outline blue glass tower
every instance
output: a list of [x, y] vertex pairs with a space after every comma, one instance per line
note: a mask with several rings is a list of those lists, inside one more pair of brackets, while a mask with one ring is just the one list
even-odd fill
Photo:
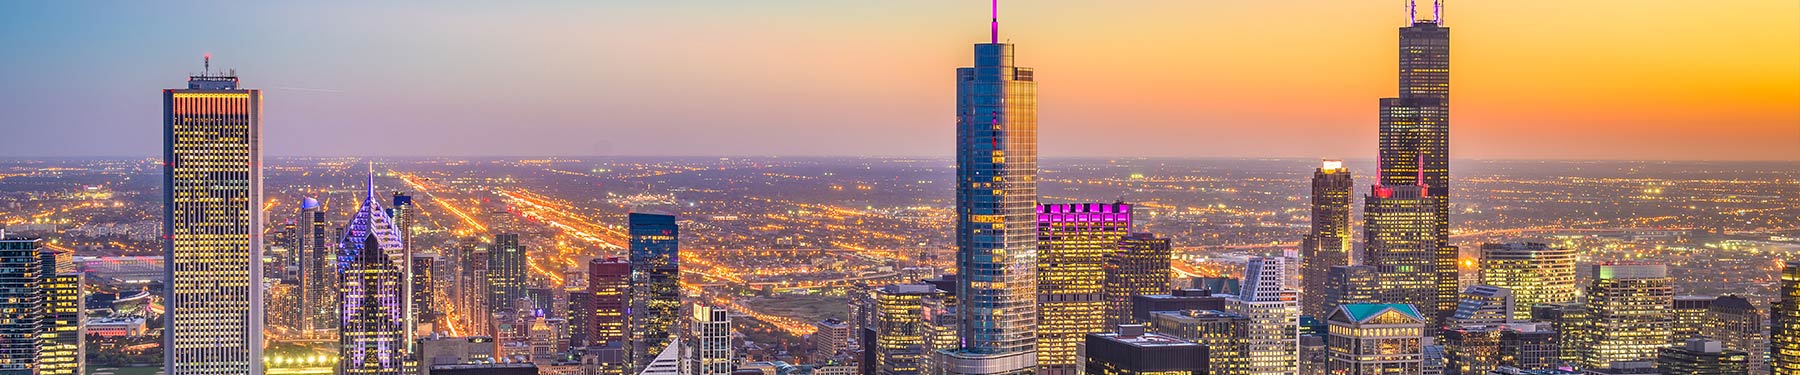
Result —
[[639, 370], [671, 343], [678, 319], [681, 300], [679, 281], [679, 230], [674, 216], [661, 214], [633, 213], [628, 215], [629, 255], [631, 270], [630, 328], [632, 360]]
[[940, 353], [934, 367], [948, 374], [1027, 374], [1036, 372], [1037, 278], [1037, 224], [1036, 201], [1037, 143], [1036, 88], [1032, 69], [1014, 66], [1014, 45], [998, 42], [997, 11], [990, 43], [974, 45], [975, 66], [957, 69], [957, 244], [958, 292], [961, 348]]

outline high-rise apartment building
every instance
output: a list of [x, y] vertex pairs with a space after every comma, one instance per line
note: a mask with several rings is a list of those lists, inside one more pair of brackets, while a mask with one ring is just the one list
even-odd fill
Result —
[[1438, 201], [1428, 195], [1429, 191], [1422, 186], [1412, 185], [1388, 186], [1375, 184], [1365, 199], [1364, 219], [1365, 245], [1364, 265], [1376, 268], [1379, 280], [1375, 289], [1376, 300], [1418, 306], [1431, 323], [1427, 325], [1427, 330], [1433, 333], [1438, 325], [1437, 263], [1436, 258], [1438, 247], [1435, 237], [1435, 224]]
[[1576, 300], [1578, 289], [1576, 282], [1576, 253], [1569, 249], [1557, 249], [1541, 243], [1511, 243], [1495, 244], [1482, 244], [1479, 265], [1480, 283], [1511, 290], [1516, 305], [1522, 307], [1515, 310], [1513, 320], [1528, 320], [1530, 313], [1529, 307], [1540, 304], [1571, 302]]
[[810, 337], [810, 341], [813, 346], [813, 355], [812, 362], [816, 364], [823, 364], [829, 362], [835, 356], [848, 349], [851, 342], [851, 325], [841, 320], [829, 318], [814, 323], [815, 333]]
[[1442, 0], [1434, 2], [1431, 20], [1422, 20], [1417, 17], [1415, 2], [1408, 0], [1409, 24], [1399, 29], [1399, 97], [1381, 99], [1380, 112], [1378, 174], [1379, 184], [1391, 186], [1417, 185], [1425, 191], [1419, 195], [1432, 201], [1433, 279], [1436, 301], [1431, 305], [1417, 305], [1427, 316], [1436, 315], [1434, 322], [1442, 322], [1455, 307], [1458, 289], [1458, 249], [1449, 244], [1450, 179], [1449, 72], [1450, 52], [1449, 29], [1442, 24]]
[[697, 304], [690, 308], [691, 314], [687, 320], [689, 331], [682, 341], [685, 347], [683, 358], [687, 370], [682, 372], [685, 375], [731, 375], [734, 365], [731, 319], [726, 309]]
[[1770, 373], [1770, 367], [1767, 359], [1769, 336], [1765, 317], [1752, 301], [1742, 296], [1734, 295], [1725, 295], [1716, 298], [1710, 306], [1701, 334], [1707, 338], [1720, 341], [1725, 349], [1743, 351], [1748, 355], [1749, 372], [1753, 375], [1765, 375]]
[[490, 315], [515, 317], [516, 306], [519, 299], [526, 298], [528, 271], [526, 249], [519, 241], [519, 235], [515, 233], [503, 233], [495, 235], [487, 253], [487, 262], [488, 306]]
[[1208, 348], [1199, 344], [1171, 336], [1146, 331], [1143, 325], [1129, 324], [1119, 326], [1115, 332], [1088, 334], [1085, 342], [1086, 354], [1085, 373], [1096, 375], [1196, 375], [1209, 374], [1207, 359]]
[[1800, 373], [1800, 261], [1787, 261], [1780, 275], [1778, 301], [1774, 305], [1771, 312], [1771, 338], [1770, 353], [1775, 374], [1793, 374]]
[[929, 355], [925, 341], [930, 332], [923, 320], [926, 300], [939, 292], [934, 286], [923, 284], [894, 284], [878, 288], [874, 294], [873, 328], [874, 334], [873, 346], [863, 349], [873, 351], [875, 375], [920, 375]]
[[1014, 45], [999, 42], [996, 4], [990, 42], [974, 45], [974, 67], [957, 68], [956, 138], [956, 228], [960, 349], [938, 353], [933, 367], [943, 374], [1033, 374], [1037, 368], [1037, 234], [1037, 99], [1033, 69], [1015, 66]]
[[1597, 264], [1593, 266], [1595, 279], [1587, 289], [1588, 328], [1582, 362], [1588, 368], [1609, 368], [1620, 362], [1650, 361], [1656, 358], [1658, 349], [1671, 345], [1674, 319], [1672, 311], [1673, 287], [1664, 264]]
[[263, 236], [260, 118], [262, 106], [260, 90], [241, 89], [235, 73], [215, 74], [208, 72], [189, 77], [187, 89], [163, 89], [164, 233], [164, 370], [168, 375], [261, 373], [264, 320], [261, 255]]
[[1351, 219], [1354, 197], [1354, 181], [1350, 172], [1340, 160], [1325, 160], [1319, 168], [1314, 171], [1311, 183], [1311, 225], [1302, 245], [1302, 280], [1301, 297], [1303, 304], [1303, 315], [1321, 317], [1330, 312], [1335, 305], [1327, 297], [1329, 271], [1332, 267], [1352, 265]]
[[38, 356], [39, 368], [38, 375], [79, 375], [86, 367], [86, 331], [82, 326], [86, 319], [84, 299], [82, 293], [84, 274], [76, 271], [72, 251], [61, 251], [45, 247], [38, 253], [41, 267], [39, 287], [43, 305], [40, 330], [40, 338], [44, 340]]
[[302, 201], [296, 223], [295, 245], [300, 271], [300, 285], [296, 290], [300, 295], [298, 299], [300, 307], [300, 328], [303, 334], [316, 338], [335, 339], [330, 333], [335, 330], [340, 319], [337, 254], [332, 248], [332, 236], [333, 228], [318, 200], [307, 196]]
[[1245, 340], [1245, 353], [1248, 363], [1246, 373], [1253, 375], [1295, 375], [1298, 370], [1299, 304], [1298, 291], [1294, 290], [1287, 258], [1275, 257], [1252, 257], [1247, 264], [1242, 288], [1236, 298], [1229, 301], [1227, 305], [1230, 312], [1247, 317], [1250, 323]]
[[1327, 373], [1337, 375], [1419, 374], [1423, 371], [1425, 326], [1429, 320], [1411, 306], [1403, 304], [1343, 304], [1326, 319], [1329, 325], [1328, 336]]
[[408, 257], [400, 232], [374, 193], [374, 181], [371, 173], [367, 195], [360, 209], [353, 215], [337, 248], [341, 265], [342, 319], [339, 325], [339, 374], [400, 375], [413, 367], [407, 306], [411, 295], [408, 291], [412, 282], [405, 277]]
[[634, 371], [643, 369], [651, 363], [659, 353], [671, 345], [680, 315], [681, 295], [679, 284], [679, 228], [673, 215], [634, 212], [628, 215], [629, 259], [631, 270], [629, 338]]
[[1150, 233], [1132, 233], [1119, 240], [1116, 251], [1106, 259], [1103, 293], [1108, 305], [1107, 320], [1108, 329], [1122, 324], [1145, 323], [1133, 321], [1133, 297], [1143, 295], [1157, 295], [1170, 293], [1170, 264], [1173, 254], [1170, 240]]
[[1104, 293], [1107, 258], [1117, 251], [1120, 239], [1131, 232], [1131, 205], [1121, 203], [1041, 204], [1037, 206], [1037, 237], [1038, 335], [1037, 356], [1040, 375], [1073, 375], [1079, 373], [1081, 365], [1077, 361], [1077, 346], [1085, 340], [1087, 334], [1104, 331], [1108, 311]]

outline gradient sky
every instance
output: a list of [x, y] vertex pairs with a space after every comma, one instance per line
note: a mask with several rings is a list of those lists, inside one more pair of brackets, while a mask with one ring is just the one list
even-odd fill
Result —
[[[979, 0], [589, 1], [559, 2], [108, 2], [0, 1], [0, 104], [0, 156], [152, 156], [160, 153], [160, 89], [180, 87], [209, 52], [216, 68], [236, 68], [246, 86], [265, 90], [266, 155], [422, 156], [427, 155], [953, 155], [954, 67], [970, 65], [973, 44], [987, 39], [987, 3]], [[1036, 68], [1040, 85], [1040, 143], [1044, 156], [1272, 157], [1373, 157], [1378, 98], [1396, 95], [1396, 28], [1404, 24], [1401, 1], [1013, 0], [1002, 3], [1001, 35], [1017, 45], [1021, 65]], [[1445, 19], [1453, 32], [1453, 158], [1800, 160], [1800, 0], [1508, 0], [1451, 2]]]

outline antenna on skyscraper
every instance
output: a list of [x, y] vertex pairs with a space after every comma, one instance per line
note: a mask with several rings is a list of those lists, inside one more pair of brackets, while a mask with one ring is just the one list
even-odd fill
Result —
[[375, 200], [375, 187], [374, 182], [375, 176], [373, 170], [373, 162], [371, 159], [368, 163], [367, 184], [367, 199], [371, 200]]
[[210, 73], [210, 53], [205, 53], [203, 56], [203, 75], [206, 75]]
[[1434, 0], [1434, 14], [1433, 19], [1435, 23], [1439, 25], [1443, 25], [1444, 23], [1443, 6], [1444, 0]]
[[1406, 0], [1406, 15], [1408, 20], [1406, 25], [1410, 26], [1412, 24], [1416, 22], [1416, 0]]
[[991, 5], [991, 34], [990, 43], [997, 44], [998, 42], [998, 23], [997, 19], [998, 15], [998, 0], [992, 0]]

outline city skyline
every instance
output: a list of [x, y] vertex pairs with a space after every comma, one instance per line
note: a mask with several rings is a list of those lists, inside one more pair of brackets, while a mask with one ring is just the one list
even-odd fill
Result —
[[[216, 68], [237, 68], [285, 105], [269, 114], [267, 155], [341, 155], [379, 149], [370, 156], [946, 155], [943, 105], [950, 97], [930, 84], [951, 78], [927, 68], [960, 62], [943, 41], [980, 41], [983, 4], [943, 0], [900, 5], [797, 2], [764, 6], [623, 4], [584, 8], [543, 2], [502, 8], [467, 4], [426, 10], [371, 5], [334, 10], [290, 5], [221, 5], [218, 10], [245, 16], [221, 23], [167, 24], [134, 16], [172, 11], [164, 7], [73, 9], [58, 5], [8, 4], [4, 41], [25, 53], [6, 63], [4, 110], [19, 136], [67, 141], [9, 148], [3, 156], [151, 156], [155, 150], [132, 140], [156, 130], [135, 120], [155, 106], [134, 94], [172, 84], [168, 72], [199, 71], [199, 55], [213, 53]], [[1800, 74], [1788, 68], [1800, 62], [1800, 26], [1775, 17], [1800, 11], [1800, 5], [1775, 1], [1749, 2], [1726, 7], [1690, 7], [1684, 2], [1524, 2], [1448, 2], [1446, 23], [1460, 30], [1459, 47], [1482, 52], [1457, 55], [1457, 159], [1800, 160]], [[1147, 3], [1128, 8], [1085, 4], [1034, 4], [1010, 8], [1009, 41], [1037, 45], [1020, 56], [1058, 74], [1041, 77], [1060, 88], [1043, 92], [1044, 102], [1066, 104], [1043, 114], [1045, 155], [1180, 157], [1345, 157], [1371, 154], [1373, 98], [1392, 94], [1392, 31], [1405, 23], [1399, 4], [1315, 1], [1274, 4]], [[368, 140], [305, 142], [310, 136], [364, 130], [409, 142], [378, 145]], [[1272, 23], [1282, 27], [1253, 39], [1217, 37]], [[1154, 136], [1146, 140], [1091, 136], [1101, 129]], [[833, 143], [785, 135], [831, 132]], [[663, 35], [673, 42], [653, 43], [625, 36]], [[68, 107], [102, 98], [101, 110]], [[44, 23], [66, 17], [85, 22]]]

